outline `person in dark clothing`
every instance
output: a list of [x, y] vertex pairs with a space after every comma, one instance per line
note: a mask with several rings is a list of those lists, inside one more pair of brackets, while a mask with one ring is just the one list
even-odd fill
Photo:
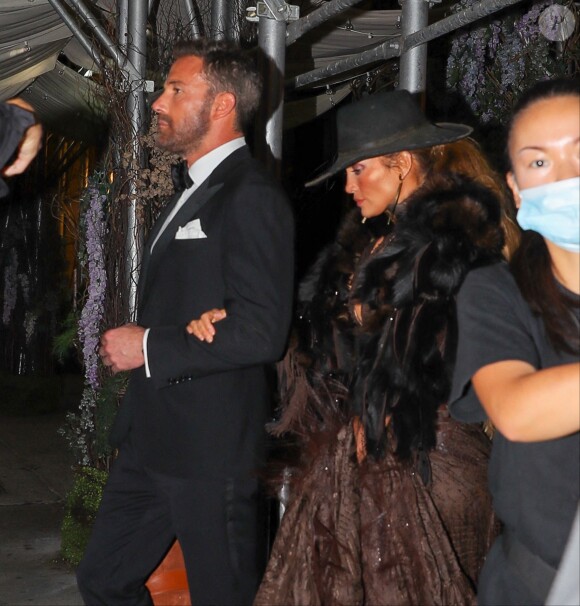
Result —
[[[479, 571], [497, 530], [486, 479], [490, 442], [481, 427], [463, 425], [450, 418], [447, 407], [455, 343], [455, 294], [469, 266], [501, 258], [504, 242], [500, 194], [502, 179], [490, 169], [465, 125], [430, 123], [406, 90], [374, 94], [338, 109], [338, 158], [318, 181], [344, 170], [347, 190], [356, 206], [347, 214], [334, 242], [324, 250], [301, 285], [291, 347], [280, 367], [282, 405], [279, 418], [271, 430], [293, 444], [296, 457], [289, 457], [286, 468], [290, 495], [256, 601], [256, 606], [332, 604], [390, 606], [416, 604], [473, 605]], [[205, 325], [201, 318], [189, 326], [198, 338], [220, 337], [221, 321]]]
[[[264, 555], [259, 513], [258, 470], [264, 462], [266, 443], [265, 425], [271, 410], [270, 366], [284, 354], [291, 315], [293, 284], [293, 217], [289, 202], [279, 183], [250, 154], [244, 136], [260, 100], [260, 78], [250, 57], [232, 43], [202, 39], [178, 45], [162, 95], [152, 104], [158, 120], [157, 145], [180, 155], [188, 162], [183, 191], [177, 193], [162, 212], [145, 245], [138, 286], [137, 322], [108, 330], [101, 338], [100, 355], [112, 371], [131, 370], [129, 383], [110, 437], [119, 450], [106, 486], [89, 545], [77, 572], [81, 594], [88, 605], [143, 605], [153, 603], [145, 582], [177, 537], [183, 551], [192, 605], [250, 605], [260, 580]], [[216, 306], [228, 308], [219, 337], [211, 344], [201, 343], [185, 331], [191, 315]]]
[[459, 344], [450, 404], [452, 415], [465, 422], [479, 422], [488, 417], [495, 428], [489, 476], [495, 511], [503, 523], [503, 532], [492, 547], [481, 576], [478, 603], [482, 605], [544, 605], [571, 530], [580, 494], [580, 190], [580, 99], [578, 81], [557, 80], [541, 83], [524, 95], [515, 109], [509, 130], [508, 149], [511, 169], [507, 177], [519, 210], [516, 218], [523, 230], [521, 242], [510, 262], [477, 269], [468, 275], [458, 296]]
[[2, 177], [8, 177], [23, 173], [40, 150], [43, 130], [41, 125], [37, 122], [32, 106], [21, 98], [14, 98], [0, 104], [0, 197], [7, 196], [8, 188]]

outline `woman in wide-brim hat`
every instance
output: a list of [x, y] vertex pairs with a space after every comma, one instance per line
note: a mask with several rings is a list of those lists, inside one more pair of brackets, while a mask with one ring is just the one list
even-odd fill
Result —
[[[454, 295], [469, 266], [500, 258], [504, 240], [497, 194], [480, 184], [484, 180], [499, 194], [501, 179], [497, 179], [474, 144], [465, 139], [472, 129], [464, 125], [429, 123], [408, 92], [398, 91], [373, 95], [337, 110], [338, 154], [333, 164], [315, 183], [346, 169], [346, 188], [357, 206], [345, 219], [334, 243], [324, 250], [300, 288], [297, 317], [290, 349], [280, 366], [281, 414], [271, 431], [292, 444], [285, 467], [290, 486], [290, 497], [255, 604], [261, 606], [323, 604], [473, 604], [478, 573], [496, 528], [485, 480], [490, 441], [480, 427], [461, 425], [449, 418], [446, 406], [455, 342]], [[479, 179], [479, 184], [443, 171], [453, 170]], [[189, 328], [202, 339], [203, 322], [198, 320]]]

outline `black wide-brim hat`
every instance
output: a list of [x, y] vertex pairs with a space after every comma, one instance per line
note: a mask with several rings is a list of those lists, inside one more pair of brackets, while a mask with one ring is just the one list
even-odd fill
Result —
[[411, 151], [452, 142], [468, 136], [473, 130], [469, 125], [450, 123], [431, 123], [425, 116], [410, 93], [404, 90], [372, 94], [353, 103], [341, 106], [337, 112], [336, 124], [337, 128], [337, 156], [333, 164], [320, 175], [305, 184], [306, 188], [317, 184], [361, 160], [403, 151]]

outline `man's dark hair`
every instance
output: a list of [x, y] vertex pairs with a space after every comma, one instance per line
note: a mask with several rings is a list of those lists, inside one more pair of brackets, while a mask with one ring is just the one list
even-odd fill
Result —
[[222, 92], [229, 92], [235, 95], [236, 101], [236, 127], [240, 132], [247, 133], [248, 128], [251, 123], [259, 105], [262, 89], [262, 82], [254, 62], [247, 52], [234, 43], [228, 41], [201, 38], [191, 41], [180, 41], [175, 45], [173, 53], [174, 60], [182, 57], [195, 56], [203, 60], [203, 73], [209, 85], [209, 94], [213, 96]]

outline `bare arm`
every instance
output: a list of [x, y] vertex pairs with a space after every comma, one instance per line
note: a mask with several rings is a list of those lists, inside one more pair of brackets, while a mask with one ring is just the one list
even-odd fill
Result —
[[[3, 171], [4, 176], [11, 176], [23, 173], [38, 153], [41, 147], [43, 130], [41, 124], [37, 123], [27, 129], [20, 143], [17, 156], [13, 163], [7, 166]], [[15, 98], [7, 101], [8, 104], [12, 104], [34, 113], [33, 107], [21, 98]]]
[[522, 442], [539, 441], [564, 437], [580, 430], [580, 363], [567, 364], [546, 369], [538, 370], [526, 362], [513, 360], [490, 364], [479, 369], [472, 377], [472, 384], [479, 399], [492, 422], [505, 437], [513, 441]]

